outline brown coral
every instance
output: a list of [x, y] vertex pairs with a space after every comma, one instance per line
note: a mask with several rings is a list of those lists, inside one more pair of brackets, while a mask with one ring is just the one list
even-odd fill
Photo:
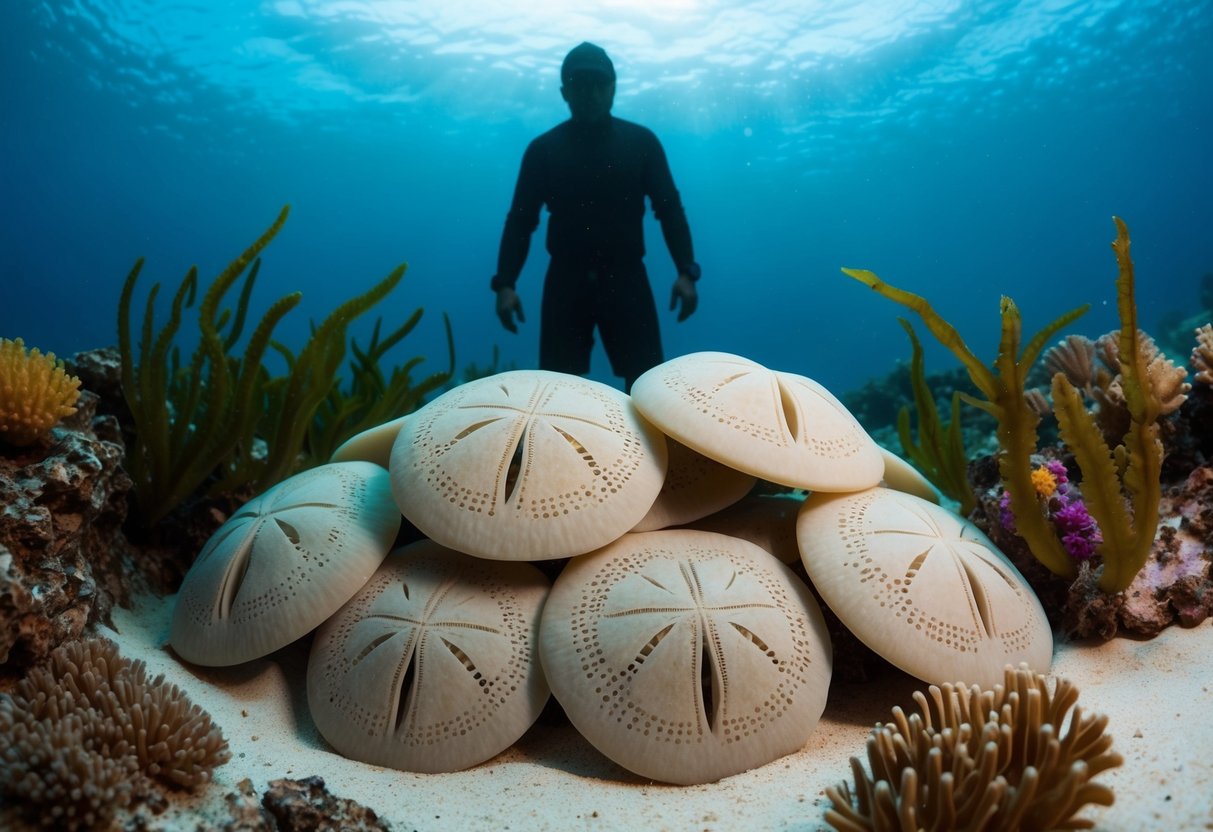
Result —
[[[1186, 368], [1174, 364], [1157, 346], [1152, 337], [1139, 330], [1138, 335], [1139, 352], [1146, 367], [1146, 381], [1150, 393], [1159, 403], [1159, 415], [1166, 415], [1178, 409], [1183, 403], [1191, 386], [1186, 382], [1187, 372]], [[1124, 408], [1124, 394], [1120, 384], [1119, 365], [1118, 333], [1112, 332], [1100, 337], [1095, 343], [1095, 348], [1102, 363], [1118, 374], [1107, 384], [1103, 386], [1102, 394], [1096, 393], [1102, 407]]]
[[1197, 342], [1192, 351], [1190, 360], [1193, 366], [1194, 380], [1198, 383], [1213, 386], [1213, 325], [1206, 324], [1194, 330]]
[[212, 770], [230, 758], [225, 739], [209, 717], [174, 685], [167, 685], [161, 675], [149, 681], [143, 661], [132, 662], [120, 656], [115, 645], [104, 638], [66, 644], [52, 652], [49, 667], [33, 670], [17, 684], [12, 694], [0, 694], [0, 735], [9, 740], [0, 751], [0, 793], [37, 813], [46, 823], [69, 828], [84, 828], [105, 824], [116, 808], [126, 804], [134, 790], [146, 788], [150, 777], [172, 786], [191, 789], [209, 782]]
[[74, 413], [79, 393], [80, 379], [67, 374], [53, 353], [42, 354], [36, 347], [27, 352], [21, 337], [14, 340], [0, 338], [0, 438], [16, 446], [28, 445], [42, 436], [63, 417]]
[[907, 717], [900, 708], [893, 708], [893, 724], [875, 726], [867, 745], [870, 776], [857, 757], [851, 760], [855, 794], [845, 782], [825, 790], [833, 805], [824, 818], [833, 828], [850, 832], [865, 830], [1090, 828], [1091, 822], [1073, 816], [1084, 804], [1112, 805], [1113, 795], [1109, 788], [1090, 781], [1101, 772], [1121, 765], [1124, 758], [1111, 750], [1111, 737], [1104, 733], [1107, 717], [1085, 715], [1075, 706], [1078, 696], [1076, 686], [1059, 678], [1051, 692], [1045, 678], [1022, 665], [1018, 670], [1007, 667], [1004, 683], [987, 692], [960, 684], [929, 687], [930, 700], [920, 691], [913, 695], [922, 713]]
[[1093, 388], [1106, 380], [1099, 377], [1107, 374], [1095, 365], [1095, 342], [1083, 335], [1071, 334], [1043, 353], [1043, 359], [1050, 377], [1059, 372], [1063, 373], [1070, 382], [1089, 396], [1093, 396]]

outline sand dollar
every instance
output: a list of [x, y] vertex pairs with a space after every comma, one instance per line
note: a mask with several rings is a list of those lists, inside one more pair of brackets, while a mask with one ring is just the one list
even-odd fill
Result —
[[187, 573], [177, 597], [170, 637], [174, 650], [186, 661], [209, 666], [232, 665], [263, 656], [307, 634], [343, 605], [365, 583], [389, 552], [402, 520], [392, 498], [387, 470], [365, 461], [324, 464], [288, 478], [242, 506], [212, 535]]
[[899, 491], [880, 487], [853, 494], [812, 494], [798, 516], [797, 533], [805, 569], [817, 590], [834, 613], [859, 639], [891, 663], [922, 680], [938, 685], [953, 681], [990, 686], [1002, 681], [1004, 666], [1022, 663], [1043, 674], [1050, 667], [1053, 645], [1052, 632], [1039, 601], [1017, 570], [974, 524], [933, 503]]
[[805, 376], [770, 370], [744, 357], [725, 353], [701, 352], [675, 358], [644, 373], [633, 385], [632, 397], [641, 413], [670, 436], [706, 456], [754, 476], [793, 487], [829, 491], [855, 491], [878, 484], [885, 468], [877, 446], [846, 408], [823, 386]]
[[539, 615], [550, 584], [531, 564], [485, 561], [452, 551], [428, 540], [393, 551], [364, 588], [318, 630], [310, 654], [307, 680], [309, 708], [323, 737], [345, 757], [419, 773], [462, 770], [491, 758], [515, 742], [538, 717], [549, 694], [535, 654]]
[[804, 746], [824, 710], [831, 672], [831, 650], [820, 610], [806, 587], [784, 566], [753, 544], [709, 532], [676, 529], [630, 534], [596, 552], [571, 561], [556, 582], [543, 612], [539, 650], [552, 691], [578, 730], [606, 756], [643, 777], [680, 784], [709, 782], [771, 762]]
[[647, 512], [661, 488], [668, 461], [664, 435], [635, 411], [628, 396], [606, 385], [570, 375], [540, 371], [511, 371], [463, 384], [431, 402], [408, 418], [394, 444], [390, 461], [394, 495], [403, 514], [427, 536], [451, 548], [482, 557], [509, 560], [541, 560], [580, 554], [606, 544], [632, 528]]

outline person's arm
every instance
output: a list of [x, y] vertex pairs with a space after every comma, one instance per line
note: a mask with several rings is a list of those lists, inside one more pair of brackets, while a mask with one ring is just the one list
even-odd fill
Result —
[[681, 322], [689, 317], [697, 309], [698, 299], [696, 283], [700, 276], [700, 268], [695, 260], [690, 229], [679, 194], [675, 186], [663, 148], [654, 135], [646, 170], [646, 188], [656, 217], [659, 221], [664, 239], [678, 274], [672, 289], [669, 309], [674, 310], [681, 303], [677, 320]]
[[537, 152], [532, 144], [524, 154], [512, 204], [506, 218], [499, 249], [496, 272], [489, 284], [496, 295], [496, 312], [504, 327], [511, 332], [517, 332], [516, 318], [518, 322], [525, 322], [522, 306], [514, 287], [528, 255], [531, 237], [538, 224], [542, 200]]

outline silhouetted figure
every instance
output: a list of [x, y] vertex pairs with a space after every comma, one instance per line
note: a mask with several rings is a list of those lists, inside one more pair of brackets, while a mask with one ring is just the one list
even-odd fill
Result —
[[610, 115], [615, 91], [615, 70], [603, 49], [587, 41], [570, 50], [561, 67], [562, 93], [572, 117], [531, 142], [524, 154], [513, 200], [505, 224], [492, 288], [496, 293], [496, 311], [504, 327], [512, 333], [525, 318], [514, 285], [523, 266], [544, 204], [550, 212], [546, 242], [551, 259], [544, 284], [540, 328], [539, 368], [575, 374], [588, 373], [596, 325], [615, 374], [623, 378], [625, 391], [640, 374], [663, 360], [657, 312], [644, 263], [643, 217], [648, 196], [679, 275], [671, 291], [670, 310], [681, 304], [677, 320], [683, 321], [695, 311], [698, 301], [696, 285], [701, 270], [695, 261], [688, 223], [661, 144], [651, 130]]

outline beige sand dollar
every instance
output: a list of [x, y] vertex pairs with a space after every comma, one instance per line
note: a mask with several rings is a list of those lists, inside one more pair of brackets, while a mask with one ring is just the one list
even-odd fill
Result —
[[690, 523], [727, 507], [743, 498], [754, 486], [756, 478], [707, 457], [674, 440], [668, 440], [669, 462], [664, 483], [655, 501], [645, 516], [632, 531], [649, 531]]
[[779, 562], [751, 543], [708, 532], [674, 529], [627, 535], [598, 551], [571, 561], [557, 580], [544, 608], [539, 651], [553, 693], [577, 729], [603, 754], [640, 776], [677, 784], [710, 782], [760, 766], [803, 747], [824, 710], [832, 667], [831, 649], [821, 612], [807, 587]]
[[632, 398], [641, 413], [673, 438], [703, 454], [748, 474], [792, 487], [828, 491], [855, 491], [878, 484], [885, 469], [877, 446], [846, 408], [825, 388], [808, 377], [771, 370], [741, 356], [716, 352], [699, 352], [672, 359], [644, 373], [633, 385]]
[[1051, 630], [1039, 601], [1017, 570], [975, 525], [942, 507], [904, 492], [879, 487], [853, 494], [814, 494], [807, 500], [798, 518], [797, 531], [804, 565], [813, 584], [834, 613], [863, 642], [894, 665], [933, 685], [955, 681], [992, 687], [1002, 680], [1004, 666], [1025, 663], [1036, 672], [1047, 673], [1054, 648]]
[[633, 527], [648, 511], [662, 486], [667, 464], [666, 438], [635, 411], [628, 396], [611, 387], [575, 376], [543, 371], [511, 371], [460, 385], [409, 416], [394, 445], [390, 462], [394, 495], [403, 514], [427, 536], [451, 548], [481, 557], [506, 560], [543, 560], [581, 554], [608, 543]]
[[392, 499], [388, 471], [375, 464], [358, 461], [323, 465], [290, 477], [244, 505], [211, 536], [184, 579], [176, 602], [170, 638], [174, 650], [186, 661], [209, 666], [232, 665], [263, 656], [307, 634], [343, 605], [371, 577], [390, 549], [402, 520]]
[[514, 743], [537, 718], [550, 695], [535, 654], [540, 612], [549, 588], [548, 580], [532, 564], [484, 561], [450, 550], [428, 540], [393, 551], [365, 587], [317, 631], [309, 660], [307, 685], [309, 708], [320, 732], [338, 752], [352, 759], [415, 772], [448, 772], [468, 768], [492, 757]]

